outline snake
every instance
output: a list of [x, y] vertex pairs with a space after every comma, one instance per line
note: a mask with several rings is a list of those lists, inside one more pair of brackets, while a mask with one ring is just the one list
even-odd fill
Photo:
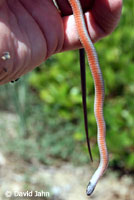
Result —
[[[82, 45], [86, 52], [92, 76], [94, 81], [95, 91], [94, 110], [97, 126], [97, 141], [99, 149], [100, 157], [100, 162], [98, 167], [92, 176], [87, 186], [86, 192], [88, 196], [92, 194], [100, 178], [102, 177], [106, 170], [108, 166], [109, 159], [108, 157], [108, 153], [106, 143], [106, 128], [103, 111], [104, 98], [105, 94], [104, 87], [104, 82], [103, 78], [98, 59], [97, 53], [88, 32], [85, 21], [84, 15], [80, 1], [81, 0], [68, 0], [69, 3], [72, 9], [79, 38]], [[86, 96], [85, 89], [85, 84], [83, 75], [81, 73], [81, 78], [82, 86], [84, 92], [83, 95], [83, 99], [86, 99], [85, 94]], [[87, 118], [86, 114], [87, 115], [85, 102], [83, 102], [83, 109], [85, 110], [84, 114], [86, 120]], [[84, 71], [85, 69], [82, 69], [82, 66], [84, 66], [83, 61], [81, 61], [81, 72], [82, 70]], [[81, 48], [80, 53], [80, 58], [82, 58], [83, 51]], [[89, 144], [90, 157], [92, 158], [90, 146]], [[87, 122], [84, 125], [87, 126]], [[88, 135], [86, 139], [89, 139]], [[88, 133], [86, 130], [86, 134]], [[86, 127], [84, 128], [87, 129]]]
[[[98, 167], [92, 176], [88, 184], [86, 192], [88, 196], [92, 194], [98, 182], [101, 177], [105, 172], [108, 166], [108, 161], [109, 161], [107, 148], [106, 143], [105, 134], [106, 136], [106, 127], [103, 112], [104, 97], [105, 95], [104, 86], [104, 82], [103, 78], [98, 59], [97, 53], [88, 32], [85, 21], [84, 16], [84, 14], [81, 5], [80, 0], [68, 0], [69, 3], [72, 9], [79, 38], [83, 47], [84, 49], [82, 49], [80, 49], [80, 59], [81, 77], [82, 97], [83, 105], [84, 117], [86, 136], [88, 146], [88, 150], [90, 155], [91, 160], [93, 160], [90, 146], [88, 133], [87, 116], [86, 95], [85, 65], [84, 56], [84, 50], [85, 49], [86, 53], [87, 55], [88, 61], [93, 78], [95, 87], [95, 92], [94, 111], [97, 124], [97, 140], [99, 149], [100, 157], [100, 162]], [[10, 59], [10, 54], [7, 52], [5, 52], [4, 56], [0, 57], [4, 60]], [[18, 79], [14, 80], [17, 81]], [[15, 81], [10, 81], [13, 82]]]

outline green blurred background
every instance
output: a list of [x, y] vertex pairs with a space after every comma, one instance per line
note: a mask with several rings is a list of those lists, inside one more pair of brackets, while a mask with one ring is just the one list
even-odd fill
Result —
[[[76, 165], [81, 165], [89, 163], [89, 158], [84, 129], [80, 79], [80, 71], [79, 66], [78, 51], [72, 51], [58, 54], [53, 56], [40, 66], [14, 84], [10, 83], [0, 87], [0, 113], [16, 113], [18, 116], [16, 130], [18, 134], [13, 137], [5, 131], [5, 127], [8, 126], [8, 119], [4, 124], [0, 124], [1, 132], [0, 148], [3, 153], [7, 155], [14, 155], [26, 161], [30, 162], [33, 157], [40, 162], [46, 165], [54, 165], [60, 162], [72, 162]], [[106, 122], [107, 132], [106, 136], [108, 149], [110, 156], [110, 167], [113, 169], [118, 169], [124, 173], [129, 172], [134, 173], [134, 52], [134, 1], [124, 1], [124, 5], [121, 20], [119, 25], [111, 35], [95, 44], [98, 53], [100, 64], [105, 82], [105, 88], [106, 94], [104, 108], [104, 113]], [[96, 142], [96, 123], [93, 110], [94, 96], [94, 89], [93, 80], [87, 64], [87, 91], [88, 113], [88, 120], [89, 132], [91, 140], [91, 144], [94, 160], [98, 160], [98, 148]]]

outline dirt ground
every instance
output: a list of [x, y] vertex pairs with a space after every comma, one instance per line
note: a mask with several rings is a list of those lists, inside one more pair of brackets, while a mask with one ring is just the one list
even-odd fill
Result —
[[[45, 166], [33, 159], [31, 163], [25, 162], [19, 158], [8, 155], [8, 156], [4, 155], [0, 149], [0, 200], [24, 200], [60, 200], [86, 200], [90, 199], [95, 200], [134, 200], [134, 177], [129, 176], [125, 175], [119, 178], [118, 173], [108, 170], [105, 176], [102, 177], [97, 186], [92, 196], [88, 197], [86, 195], [86, 187], [92, 175], [98, 164], [94, 162], [92, 165], [86, 166], [74, 166], [70, 163], [59, 163], [57, 167], [52, 165], [51, 167]], [[12, 123], [17, 121], [16, 115], [1, 113], [0, 132], [2, 133], [4, 122], [8, 120], [8, 124], [5, 131], [9, 134], [15, 134], [15, 130]], [[36, 191], [41, 195], [35, 196]], [[1, 134], [1, 136], [1, 146], [3, 139]], [[49, 192], [49, 197], [45, 194]]]
[[[40, 164], [35, 161], [29, 164], [16, 159], [17, 158], [5, 158], [1, 152], [0, 154], [0, 200], [14, 199], [19, 200], [25, 199], [26, 200], [36, 199], [65, 200], [86, 200], [90, 199], [97, 200], [134, 200], [134, 180], [129, 176], [125, 175], [120, 178], [119, 179], [118, 174], [109, 170], [105, 176], [101, 179], [96, 188], [92, 196], [88, 198], [85, 193], [86, 187], [90, 177], [94, 170], [89, 168], [88, 166], [82, 167], [78, 167], [80, 166], [74, 167], [73, 165], [64, 163], [59, 167], [48, 167]], [[24, 197], [25, 196], [17, 197], [12, 196], [10, 197], [6, 197], [6, 191], [10, 191], [13, 195], [15, 191], [19, 192], [34, 191], [48, 191], [50, 196], [47, 198], [43, 196], [39, 197], [32, 196], [32, 197], [28, 196]]]

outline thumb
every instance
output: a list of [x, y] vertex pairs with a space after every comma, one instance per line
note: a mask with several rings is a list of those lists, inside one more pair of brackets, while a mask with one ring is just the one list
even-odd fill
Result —
[[0, 5], [1, 7], [6, 0], [0, 0]]

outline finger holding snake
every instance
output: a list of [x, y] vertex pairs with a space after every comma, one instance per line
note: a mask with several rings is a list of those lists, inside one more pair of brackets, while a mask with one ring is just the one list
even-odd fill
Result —
[[[7, 60], [0, 59], [0, 85], [14, 80], [32, 70], [44, 61], [53, 54], [67, 50], [75, 49], [81, 47], [81, 46], [75, 25], [74, 17], [73, 17], [71, 8], [67, 0], [57, 0], [58, 5], [62, 13], [59, 13], [57, 9], [54, 5], [52, 0], [40, 0], [40, 4], [38, 0], [0, 0], [0, 57], [2, 57], [4, 52], [9, 52], [11, 58]], [[88, 27], [89, 34], [93, 42], [94, 42], [107, 35], [113, 31], [117, 24], [119, 20], [121, 12], [122, 2], [121, 0], [101, 0], [97, 1], [89, 0], [81, 1], [85, 12], [85, 16]], [[105, 12], [105, 18], [102, 17]], [[101, 20], [103, 22], [101, 25]]]

